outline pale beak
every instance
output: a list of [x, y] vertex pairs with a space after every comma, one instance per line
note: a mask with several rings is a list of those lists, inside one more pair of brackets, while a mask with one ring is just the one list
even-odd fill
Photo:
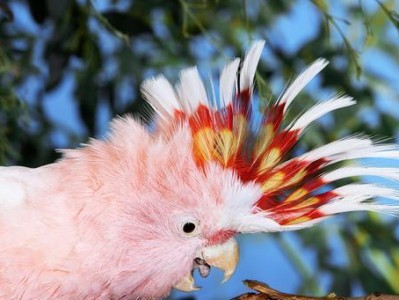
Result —
[[194, 279], [192, 275], [192, 272], [189, 272], [187, 276], [183, 277], [178, 283], [174, 285], [174, 288], [185, 292], [190, 292], [194, 291], [199, 290], [199, 287], [196, 287], [194, 283]]
[[219, 245], [209, 246], [203, 249], [202, 253], [202, 257], [204, 261], [210, 265], [218, 268], [224, 271], [224, 277], [222, 283], [223, 283], [230, 279], [235, 270], [238, 263], [239, 257], [239, 251], [237, 243], [233, 237], [223, 244]]
[[[204, 271], [204, 268], [206, 271], [206, 266], [213, 266], [218, 268], [224, 271], [224, 277], [222, 283], [226, 282], [230, 278], [234, 272], [238, 263], [239, 257], [239, 252], [237, 243], [233, 237], [226, 242], [222, 244], [218, 245], [207, 246], [201, 250], [198, 254], [192, 267], [197, 268], [203, 266], [203, 272], [200, 271], [201, 276], [206, 277], [208, 272]], [[188, 292], [198, 290], [199, 288], [195, 286], [194, 281], [191, 270], [185, 277], [174, 286], [174, 288], [184, 291]]]

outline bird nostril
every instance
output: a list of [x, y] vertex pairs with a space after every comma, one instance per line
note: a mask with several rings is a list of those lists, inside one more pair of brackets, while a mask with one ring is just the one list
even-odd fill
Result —
[[196, 257], [194, 260], [193, 265], [193, 269], [198, 269], [199, 273], [201, 276], [201, 277], [205, 278], [209, 275], [211, 267], [210, 266], [205, 260], [199, 257]]

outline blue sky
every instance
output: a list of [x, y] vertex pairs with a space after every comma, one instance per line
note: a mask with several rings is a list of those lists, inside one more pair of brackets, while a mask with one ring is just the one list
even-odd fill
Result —
[[[222, 275], [219, 271], [213, 270], [209, 278], [205, 280], [197, 276], [198, 284], [204, 286], [202, 290], [193, 294], [199, 299], [227, 299], [246, 291], [241, 281], [245, 279], [255, 279], [266, 282], [271, 286], [286, 292], [295, 292], [300, 282], [300, 277], [294, 266], [286, 257], [280, 245], [271, 235], [266, 234], [247, 235], [239, 238], [241, 252], [240, 261], [237, 271], [230, 281], [220, 286]], [[389, 114], [399, 120], [398, 84], [399, 80], [399, 59], [394, 60], [376, 48], [371, 47], [360, 54], [360, 61], [363, 68], [386, 80], [376, 86], [376, 106], [364, 111], [358, 112], [358, 117], [364, 118], [371, 124], [378, 124], [377, 110]], [[288, 15], [278, 18], [267, 34], [272, 43], [282, 45], [287, 53], [295, 53], [300, 46], [313, 37], [318, 31], [322, 21], [314, 6], [309, 1], [301, 0], [296, 3]], [[72, 95], [75, 84], [73, 75], [66, 75], [60, 87], [45, 95], [44, 104], [46, 113], [58, 128], [53, 134], [52, 141], [55, 148], [61, 148], [68, 145], [68, 138], [65, 134], [65, 130], [85, 137], [85, 129], [78, 117], [77, 107]], [[15, 24], [34, 34], [46, 36], [46, 29], [38, 28], [23, 5], [17, 2], [12, 4], [17, 12]], [[316, 260], [315, 252], [301, 247], [294, 234], [288, 233], [281, 236], [304, 260], [310, 273]], [[322, 226], [329, 226], [328, 233], [335, 245], [332, 259], [338, 264], [345, 264], [346, 257], [342, 253], [337, 232], [339, 218], [330, 220]], [[28, 102], [34, 100], [33, 96], [40, 87], [40, 83], [35, 79], [31, 79], [18, 92], [20, 96]], [[105, 105], [99, 111], [97, 118], [97, 127], [102, 135], [106, 132], [109, 120], [113, 117]], [[342, 4], [346, 1], [330, 1], [335, 16], [345, 17], [345, 11]], [[117, 41], [105, 34], [102, 38], [105, 42], [103, 51], [112, 51], [117, 45]], [[277, 63], [267, 46], [261, 60], [271, 65]], [[277, 95], [284, 86], [284, 82], [279, 78], [275, 78], [271, 83]], [[320, 293], [326, 293], [329, 279], [326, 275], [320, 277]], [[317, 79], [308, 88], [317, 95], [324, 94], [327, 91], [320, 91]], [[389, 38], [396, 39], [399, 48], [398, 32], [393, 27], [385, 33]], [[100, 11], [109, 8], [109, 1], [100, 1], [96, 0], [95, 5]], [[364, 1], [366, 9], [372, 11], [379, 8], [374, 1]], [[355, 25], [348, 29], [347, 33], [355, 38], [360, 25]], [[331, 37], [332, 43], [342, 43], [338, 34], [333, 32]], [[126, 85], [120, 92], [125, 94], [134, 93], [130, 86]], [[40, 67], [39, 54], [41, 50], [39, 45], [37, 52], [38, 66]], [[361, 78], [358, 84], [367, 84], [366, 78]], [[108, 72], [113, 73], [112, 61], [108, 67]], [[220, 70], [221, 66], [214, 66], [214, 71]], [[212, 66], [208, 62], [200, 66]], [[47, 71], [42, 69], [44, 77]], [[97, 24], [93, 23], [94, 31]], [[183, 293], [176, 293], [178, 297]]]

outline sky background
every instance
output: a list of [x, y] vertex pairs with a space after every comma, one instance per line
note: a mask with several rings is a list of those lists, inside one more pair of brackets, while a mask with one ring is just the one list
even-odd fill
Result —
[[[196, 275], [196, 282], [204, 288], [193, 294], [198, 299], [228, 299], [246, 291], [242, 283], [242, 279], [254, 279], [262, 281], [274, 288], [286, 292], [295, 292], [300, 282], [300, 276], [291, 262], [287, 259], [281, 244], [290, 245], [295, 252], [305, 260], [308, 273], [313, 275], [316, 258], [316, 253], [302, 246], [297, 237], [291, 233], [284, 233], [276, 239], [274, 235], [260, 234], [238, 237], [241, 253], [238, 268], [231, 280], [221, 286], [222, 274], [214, 268], [207, 279], [203, 279]], [[365, 109], [356, 112], [356, 117], [364, 118], [370, 125], [379, 123], [379, 111], [389, 114], [399, 120], [399, 101], [398, 97], [399, 81], [399, 59], [394, 60], [375, 48], [369, 47], [360, 54], [360, 62], [363, 68], [385, 79], [385, 84], [376, 85], [377, 103], [373, 109]], [[322, 21], [314, 6], [308, 0], [296, 1], [289, 15], [277, 18], [267, 35], [273, 43], [284, 45], [283, 49], [289, 53], [294, 53], [305, 43], [314, 37]], [[46, 95], [44, 101], [46, 113], [58, 128], [52, 135], [52, 142], [55, 149], [69, 146], [68, 136], [65, 135], [65, 128], [83, 138], [85, 134], [85, 128], [79, 118], [76, 103], [73, 98], [75, 76], [67, 75], [60, 86]], [[36, 35], [49, 35], [51, 28], [43, 28], [36, 25], [23, 3], [14, 3], [15, 25]], [[333, 250], [331, 259], [338, 265], [345, 264], [347, 258], [343, 250], [337, 231], [342, 217], [336, 217], [321, 224], [327, 228]], [[214, 65], [208, 61], [207, 51], [210, 47], [206, 40], [198, 40], [199, 50], [198, 56], [203, 60], [199, 67], [215, 74], [221, 69], [222, 65]], [[20, 97], [28, 102], [35, 101], [34, 95], [40, 87], [40, 82], [33, 78], [17, 91]], [[97, 114], [97, 126], [101, 137], [105, 134], [112, 116], [107, 106], [103, 105]], [[101, 35], [103, 51], [111, 53], [118, 45], [119, 41], [109, 34]], [[315, 99], [329, 95], [330, 91], [321, 89], [316, 78], [307, 88], [315, 95]], [[331, 1], [332, 14], [344, 18], [346, 14], [342, 4], [346, 1]], [[318, 274], [321, 295], [330, 292], [327, 288], [330, 278], [324, 274]], [[277, 64], [266, 44], [260, 63]], [[271, 85], [277, 95], [286, 84], [279, 78], [274, 78]], [[399, 50], [399, 34], [393, 27], [385, 33], [387, 37], [396, 41]], [[138, 93], [126, 84], [120, 91], [123, 99], [129, 99], [129, 94]], [[355, 44], [359, 29], [360, 24], [355, 24], [347, 29]], [[100, 12], [112, 6], [109, 1], [97, 1], [93, 2]], [[365, 9], [372, 11], [378, 8], [376, 1], [363, 1]], [[327, 127], [334, 126], [333, 119], [327, 116], [320, 121]], [[343, 43], [337, 33], [332, 33], [331, 43]], [[116, 71], [111, 61], [105, 70], [111, 74]], [[41, 50], [39, 45], [37, 50], [37, 64], [40, 69], [40, 54]], [[368, 83], [362, 76], [359, 80], [352, 78], [360, 85]], [[363, 294], [362, 290], [354, 286], [354, 296]], [[257, 9], [256, 5], [248, 5], [248, 14]], [[184, 297], [185, 293], [175, 293], [175, 297]], [[116, 8], [123, 10], [124, 5], [122, 1]], [[399, 142], [399, 131], [397, 129], [396, 142]], [[93, 22], [93, 31], [98, 24]], [[399, 10], [399, 0], [395, 9]], [[157, 29], [162, 33], [162, 25]], [[341, 64], [339, 60], [332, 64]], [[244, 50], [249, 44], [249, 40], [247, 45], [243, 45]], [[44, 74], [48, 71], [43, 69]]]

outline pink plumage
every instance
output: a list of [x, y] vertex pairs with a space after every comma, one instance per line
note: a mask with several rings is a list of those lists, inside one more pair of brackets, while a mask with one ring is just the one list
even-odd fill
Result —
[[369, 184], [351, 184], [318, 193], [320, 188], [345, 177], [364, 175], [373, 175], [398, 180], [399, 169], [351, 166], [324, 173], [322, 168], [343, 160], [370, 157], [399, 158], [399, 152], [395, 145], [375, 144], [366, 137], [350, 137], [322, 146], [300, 156], [287, 160], [287, 155], [308, 124], [326, 113], [355, 103], [350, 97], [340, 97], [318, 104], [286, 127], [282, 127], [285, 111], [302, 88], [327, 64], [325, 60], [319, 60], [297, 78], [278, 102], [264, 110], [261, 124], [255, 130], [252, 125], [254, 109], [252, 101], [254, 74], [264, 43], [260, 40], [252, 46], [242, 64], [236, 59], [226, 66], [221, 75], [220, 100], [208, 100], [208, 93], [195, 68], [182, 71], [180, 83], [175, 88], [162, 76], [147, 80], [143, 85], [143, 93], [156, 112], [156, 132], [149, 132], [144, 125], [129, 116], [112, 120], [109, 136], [104, 140], [94, 140], [78, 149], [64, 151], [61, 161], [35, 169], [19, 167], [0, 167], [0, 187], [3, 193], [0, 199], [0, 299], [157, 299], [167, 296], [173, 287], [188, 291], [196, 289], [191, 274], [193, 268], [199, 268], [205, 277], [211, 265], [225, 270], [226, 280], [233, 274], [238, 258], [238, 251], [233, 236], [239, 233], [291, 230], [307, 227], [333, 214], [353, 210], [397, 211], [398, 207], [364, 202], [379, 195], [398, 200], [398, 192], [390, 188]]

